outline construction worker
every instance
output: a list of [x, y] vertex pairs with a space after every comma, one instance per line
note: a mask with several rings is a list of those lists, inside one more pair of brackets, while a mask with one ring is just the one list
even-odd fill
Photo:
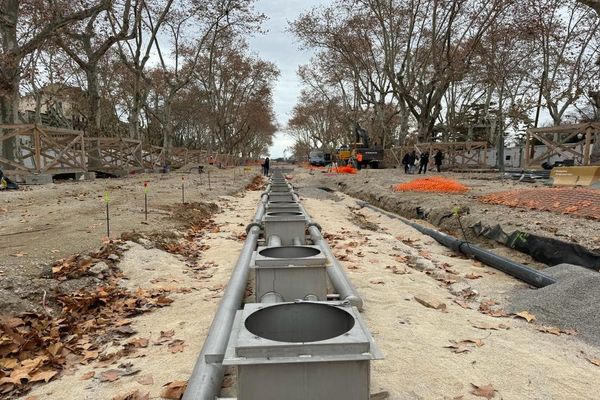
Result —
[[263, 175], [265, 176], [269, 176], [269, 174], [270, 162], [269, 157], [266, 157], [262, 165], [263, 169]]
[[421, 174], [422, 171], [424, 175], [425, 174], [426, 174], [429, 161], [429, 152], [424, 152], [423, 154], [422, 152], [419, 162], [419, 169], [418, 174]]
[[442, 150], [438, 150], [434, 157], [434, 161], [437, 171], [437, 172], [441, 172], [441, 169], [442, 161], [444, 157], [441, 151]]
[[361, 152], [357, 152], [356, 159], [356, 161], [357, 169], [360, 170], [362, 169], [362, 166], [363, 156]]

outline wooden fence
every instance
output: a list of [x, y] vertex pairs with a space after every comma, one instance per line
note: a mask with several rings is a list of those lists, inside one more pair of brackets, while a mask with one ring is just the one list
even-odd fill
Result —
[[[600, 135], [600, 123], [586, 123], [542, 128], [532, 128], [527, 131], [525, 150], [525, 163], [527, 167], [538, 166], [545, 162], [551, 157], [557, 155], [567, 159], [574, 159], [576, 165], [590, 165], [591, 161], [592, 142], [594, 135]], [[546, 147], [541, 153], [537, 154], [535, 152], [536, 141], [545, 145]], [[595, 143], [595, 146], [600, 146], [600, 143]]]
[[7, 169], [13, 169], [18, 171], [34, 173], [42, 173], [58, 171], [63, 172], [83, 172], [87, 171], [85, 146], [83, 132], [34, 124], [24, 124], [14, 125], [2, 124], [0, 128], [0, 146], [12, 149], [12, 156], [9, 160], [0, 151], [0, 163]]

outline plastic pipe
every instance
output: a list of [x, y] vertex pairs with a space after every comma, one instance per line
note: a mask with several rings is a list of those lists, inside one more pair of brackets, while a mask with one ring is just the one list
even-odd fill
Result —
[[441, 244], [455, 251], [471, 256], [487, 265], [499, 270], [538, 288], [547, 286], [556, 282], [553, 278], [541, 272], [516, 262], [483, 249], [477, 246], [430, 228], [425, 227], [394, 214], [388, 212], [363, 201], [357, 201], [358, 205], [372, 209], [391, 218], [400, 220], [404, 223], [433, 238]]
[[206, 400], [213, 399], [219, 394], [224, 374], [224, 369], [222, 361], [224, 355], [236, 312], [241, 306], [249, 275], [249, 266], [253, 252], [256, 248], [261, 229], [259, 225], [265, 210], [266, 196], [263, 195], [255, 215], [253, 223], [248, 231], [246, 241], [235, 266], [216, 313], [184, 394], [183, 400]]

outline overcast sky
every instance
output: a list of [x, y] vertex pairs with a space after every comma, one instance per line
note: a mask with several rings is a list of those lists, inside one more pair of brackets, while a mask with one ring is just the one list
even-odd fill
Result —
[[[288, 21], [293, 21], [299, 15], [317, 5], [327, 2], [324, 0], [257, 0], [256, 9], [269, 17], [263, 26], [267, 33], [251, 39], [250, 43], [251, 49], [263, 59], [273, 62], [280, 70], [280, 76], [274, 90], [274, 108], [277, 120], [281, 127], [284, 128], [299, 95], [301, 89], [299, 80], [296, 73], [299, 65], [305, 64], [309, 61], [311, 54], [298, 49], [298, 44], [290, 33], [286, 32]], [[273, 145], [269, 151], [272, 158], [282, 157], [284, 150], [293, 144], [293, 140], [283, 132], [278, 132], [275, 137]], [[291, 156], [289, 150], [286, 155]]]

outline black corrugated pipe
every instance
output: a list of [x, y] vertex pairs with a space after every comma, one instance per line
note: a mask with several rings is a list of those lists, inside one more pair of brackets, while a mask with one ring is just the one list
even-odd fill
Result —
[[475, 258], [485, 264], [521, 280], [538, 288], [547, 286], [556, 282], [553, 278], [541, 272], [483, 249], [477, 246], [430, 228], [425, 227], [394, 214], [388, 212], [363, 201], [357, 201], [358, 206], [370, 208], [391, 218], [398, 219], [422, 233], [431, 237], [443, 245], [453, 250]]

